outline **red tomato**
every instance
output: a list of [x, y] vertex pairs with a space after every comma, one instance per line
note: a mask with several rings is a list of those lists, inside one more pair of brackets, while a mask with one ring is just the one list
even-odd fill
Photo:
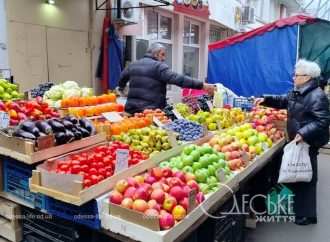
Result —
[[106, 178], [102, 175], [99, 175], [98, 178], [98, 182], [99, 182], [105, 179]]
[[71, 164], [74, 165], [80, 165], [80, 161], [78, 160], [72, 160]]
[[68, 164], [64, 164], [59, 167], [61, 169], [59, 170], [66, 171], [69, 169], [69, 165]]
[[80, 165], [73, 165], [71, 169], [72, 174], [78, 174], [81, 170], [81, 169]]
[[97, 163], [98, 164], [97, 162], [94, 162], [90, 164], [90, 168], [94, 168], [97, 169], [98, 167]]
[[108, 165], [112, 164], [112, 163], [111, 159], [112, 161], [111, 157], [107, 156], [106, 155], [103, 159], [103, 163], [106, 165]]
[[92, 185], [92, 181], [89, 179], [84, 179], [84, 188], [87, 188], [91, 186]]
[[99, 162], [98, 161], [97, 166], [98, 171], [100, 168], [104, 168], [105, 166], [103, 162]]
[[104, 176], [106, 175], [106, 169], [105, 168], [101, 168], [98, 170], [98, 174]]
[[98, 154], [97, 154], [94, 156], [95, 162], [102, 162], [103, 160], [104, 155]]
[[90, 180], [91, 178], [91, 182], [93, 185], [98, 183], [99, 181], [99, 176], [95, 175], [91, 175]]
[[81, 171], [79, 173], [77, 173], [83, 177], [85, 177], [85, 172]]
[[90, 174], [88, 175], [96, 175], [98, 173], [96, 169], [95, 168], [91, 168], [88, 173]]
[[79, 155], [81, 155], [81, 157], [87, 158], [88, 156], [89, 155], [85, 152], [83, 152]]
[[111, 177], [113, 174], [113, 172], [111, 172], [107, 171], [106, 173], [106, 177]]
[[85, 172], [86, 173], [87, 173], [89, 169], [88, 165], [82, 165], [81, 167], [81, 171]]

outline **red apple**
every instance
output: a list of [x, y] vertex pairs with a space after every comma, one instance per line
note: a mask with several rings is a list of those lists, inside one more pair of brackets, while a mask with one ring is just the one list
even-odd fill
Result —
[[155, 167], [151, 169], [151, 174], [154, 178], [155, 177], [156, 180], [160, 180], [163, 176], [163, 172], [162, 168], [158, 167]]
[[151, 185], [156, 182], [156, 178], [150, 175], [147, 175], [145, 178], [145, 183], [147, 183]]
[[199, 192], [199, 188], [200, 189], [198, 184], [195, 180], [191, 180], [187, 182], [187, 184], [191, 189], [195, 189], [198, 193]]
[[185, 192], [184, 192], [182, 187], [180, 186], [175, 186], [170, 189], [170, 193], [169, 194], [174, 197], [177, 201], [179, 201], [184, 198], [185, 194]]
[[136, 188], [133, 186], [131, 186], [127, 188], [124, 193], [124, 197], [127, 198], [133, 198], [133, 196], [135, 193], [136, 192]]
[[131, 198], [124, 198], [121, 203], [121, 206], [126, 208], [128, 209], [132, 209], [133, 201]]
[[161, 189], [156, 189], [152, 191], [150, 198], [156, 200], [158, 204], [163, 204], [165, 198], [165, 194], [163, 190]]
[[127, 181], [125, 179], [121, 179], [123, 180], [119, 180], [116, 184], [115, 186], [115, 190], [116, 190], [121, 193], [125, 193], [124, 192], [127, 188], [129, 186]]
[[196, 198], [196, 200], [198, 204], [202, 203], [205, 199], [205, 197], [203, 193], [202, 192], [198, 192], [200, 193], [197, 193]]
[[146, 203], [148, 203], [148, 207], [150, 208], [157, 209], [155, 210], [160, 211], [160, 204], [157, 203], [157, 201], [152, 199], [153, 200], [150, 200]]
[[129, 186], [136, 187], [138, 186], [138, 184], [136, 180], [132, 177], [128, 177], [130, 178], [127, 178], [127, 183], [128, 181]]
[[185, 185], [185, 187], [184, 185], [182, 189], [183, 193], [183, 197], [188, 197], [189, 194], [192, 189], [187, 185]]
[[152, 188], [150, 184], [146, 183], [142, 184], [141, 183], [140, 187], [144, 188], [148, 195], [149, 197], [153, 189]]
[[186, 173], [185, 177], [186, 181], [195, 180], [196, 178], [194, 174], [192, 173]]
[[147, 191], [144, 189], [146, 188], [140, 187], [138, 188], [137, 188], [133, 196], [133, 200], [139, 199], [147, 201], [149, 196]]
[[175, 220], [178, 221], [182, 220], [186, 215], [187, 214], [186, 210], [183, 206], [179, 205], [178, 205], [174, 207], [172, 211], [172, 214]]
[[185, 208], [187, 210], [189, 206], [189, 201], [187, 197], [184, 198], [178, 203]]
[[167, 178], [167, 182], [170, 187], [170, 188], [174, 186], [183, 186], [184, 184], [179, 178], [175, 177], [170, 177], [172, 178]]
[[159, 217], [159, 213], [156, 209], [152, 209], [151, 208], [147, 209], [144, 213], [146, 215], [151, 217], [155, 217], [158, 218]]
[[138, 199], [134, 201], [132, 206], [133, 210], [139, 211], [140, 212], [144, 212], [148, 209], [148, 205], [146, 201], [141, 199]]
[[167, 184], [163, 184], [163, 190], [167, 193], [168, 192], [170, 188]]
[[185, 175], [186, 174], [180, 171], [178, 171], [174, 173], [174, 176], [178, 178], [183, 182], [186, 182]]
[[170, 214], [166, 212], [162, 212], [164, 213], [161, 213], [159, 221], [160, 227], [162, 230], [166, 230], [169, 229], [174, 226], [175, 222], [174, 217]]
[[144, 182], [144, 177], [139, 175], [134, 177], [135, 181], [139, 184], [143, 184]]
[[123, 199], [123, 195], [117, 191], [115, 190], [111, 192], [109, 200], [110, 200], [110, 202], [115, 204], [120, 205]]
[[152, 187], [154, 190], [159, 189], [163, 189], [163, 184], [160, 182], [156, 182], [152, 184]]
[[169, 196], [166, 198], [165, 199], [163, 203], [163, 207], [166, 211], [171, 212], [173, 208], [177, 205], [177, 201], [174, 197], [170, 196]]
[[164, 168], [163, 169], [163, 176], [166, 177], [172, 177], [173, 175], [173, 173], [171, 169], [167, 167], [166, 167]]

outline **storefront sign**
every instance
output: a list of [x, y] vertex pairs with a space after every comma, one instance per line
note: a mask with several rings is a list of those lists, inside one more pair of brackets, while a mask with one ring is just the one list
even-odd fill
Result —
[[208, 2], [205, 0], [174, 0], [173, 4], [174, 8], [174, 11], [184, 13], [186, 14], [204, 18], [209, 18], [210, 13], [209, 11]]

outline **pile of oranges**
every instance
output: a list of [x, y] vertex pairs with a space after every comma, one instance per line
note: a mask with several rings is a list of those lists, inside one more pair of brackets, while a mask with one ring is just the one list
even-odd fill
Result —
[[116, 95], [112, 93], [108, 94], [104, 94], [100, 96], [79, 97], [72, 97], [65, 99], [61, 100], [61, 106], [62, 108], [77, 107], [94, 106], [102, 104], [111, 103], [117, 102], [116, 101]]
[[119, 135], [122, 133], [132, 129], [138, 129], [146, 127], [151, 125], [153, 121], [148, 118], [144, 117], [140, 118], [136, 117], [129, 117], [117, 123], [112, 123], [108, 121], [102, 121], [96, 120], [95, 119], [94, 124], [98, 132], [105, 132], [109, 138], [113, 135]]
[[160, 121], [164, 124], [166, 124], [170, 122], [169, 118], [166, 115], [162, 110], [158, 109], [153, 110], [151, 109], [146, 109], [141, 113], [137, 113], [136, 112], [135, 117], [145, 117], [151, 120], [153, 120], [153, 117], [157, 118]]
[[107, 104], [102, 104], [94, 106], [76, 107], [70, 107], [68, 108], [68, 112], [69, 114], [80, 118], [83, 117], [89, 117], [98, 116], [106, 112], [123, 112], [124, 110], [124, 105], [115, 103], [105, 103]]

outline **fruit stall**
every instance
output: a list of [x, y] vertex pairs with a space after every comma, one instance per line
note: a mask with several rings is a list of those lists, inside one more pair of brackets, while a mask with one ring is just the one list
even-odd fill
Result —
[[[0, 216], [11, 229], [4, 231], [0, 230], [0, 237], [16, 242], [27, 236], [39, 237], [39, 241], [59, 241], [55, 234], [45, 237], [45, 231], [48, 225], [63, 236], [68, 231], [75, 231], [79, 225], [83, 228], [78, 234], [88, 231], [106, 237], [108, 241], [133, 241], [156, 242], [187, 241], [202, 228], [204, 224], [239, 192], [243, 183], [251, 177], [257, 176], [259, 171], [270, 162], [277, 153], [281, 151], [285, 141], [285, 131], [286, 111], [260, 107], [235, 106], [214, 107], [212, 98], [205, 95], [198, 98], [186, 97], [180, 103], [168, 105], [164, 110], [145, 110], [132, 116], [124, 114], [124, 105], [117, 103], [117, 96], [112, 93], [94, 96], [92, 88], [80, 87], [76, 82], [68, 81], [57, 85], [43, 84], [29, 91], [24, 97], [19, 93], [16, 85], [0, 80], [0, 86], [12, 96], [2, 96], [0, 103], [0, 118], [1, 124], [0, 141], [0, 170], [2, 174], [0, 185]], [[24, 218], [21, 224], [6, 218], [7, 213], [32, 214], [40, 216], [51, 215], [57, 222], [52, 223], [51, 220], [33, 221]], [[244, 226], [244, 218], [240, 218], [242, 222], [234, 228], [241, 232], [223, 232], [223, 236], [242, 233]], [[78, 239], [66, 241], [83, 241], [82, 236]], [[103, 241], [101, 240], [86, 239], [86, 241]]]

